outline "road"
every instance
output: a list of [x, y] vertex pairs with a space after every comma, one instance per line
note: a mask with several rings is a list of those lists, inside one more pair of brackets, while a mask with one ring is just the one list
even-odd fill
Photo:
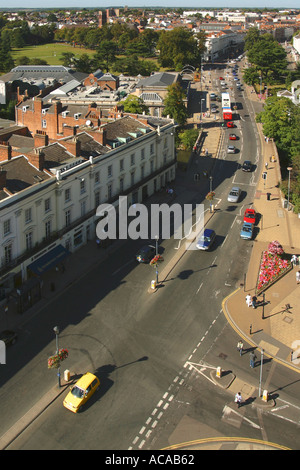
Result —
[[[209, 224], [217, 233], [217, 239], [210, 252], [187, 251], [163, 286], [154, 294], [147, 293], [154, 270], [147, 265], [135, 265], [134, 254], [143, 241], [127, 241], [126, 247], [115, 252], [106, 264], [97, 266], [24, 326], [20, 339], [6, 360], [12, 367], [1, 377], [0, 408], [3, 433], [34, 404], [53, 384], [56, 379], [53, 371], [46, 370], [46, 361], [55, 349], [52, 327], [58, 324], [61, 330], [60, 346], [69, 349], [68, 368], [79, 375], [88, 370], [97, 374], [101, 383], [100, 392], [92, 398], [82, 413], [75, 415], [62, 407], [63, 396], [59, 398], [10, 445], [8, 449], [120, 449], [159, 449], [177, 442], [212, 436], [239, 436], [267, 440], [294, 448], [299, 447], [296, 422], [300, 407], [298, 401], [299, 388], [296, 373], [267, 361], [264, 367], [264, 378], [269, 380], [269, 387], [280, 395], [280, 410], [262, 413], [250, 406], [244, 406], [240, 411], [232, 410], [232, 396], [186, 366], [187, 361], [204, 362], [213, 366], [224, 365], [251, 383], [257, 384], [260, 368], [250, 369], [248, 353], [240, 358], [236, 351], [237, 335], [227, 323], [221, 309], [221, 302], [245, 276], [253, 242], [245, 242], [238, 237], [245, 207], [253, 203], [256, 182], [259, 174], [259, 149], [255, 126], [251, 119], [252, 110], [242, 94], [237, 94], [241, 107], [236, 127], [238, 154], [226, 154], [230, 129], [223, 130], [223, 150], [213, 169], [213, 187], [216, 194], [216, 211]], [[233, 184], [241, 187], [243, 191], [241, 201], [237, 204], [227, 203], [227, 194]], [[177, 243], [172, 239], [161, 242], [166, 262], [172, 257]], [[251, 159], [255, 166], [252, 174], [246, 174], [240, 170], [242, 159]], [[201, 202], [200, 192], [191, 202]]]

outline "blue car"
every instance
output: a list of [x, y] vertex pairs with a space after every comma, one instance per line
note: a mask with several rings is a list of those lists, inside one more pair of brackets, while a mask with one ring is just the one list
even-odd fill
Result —
[[197, 243], [197, 248], [203, 250], [209, 250], [213, 243], [215, 239], [216, 235], [214, 230], [210, 229], [205, 229]]
[[244, 222], [240, 233], [240, 237], [243, 239], [248, 240], [252, 239], [253, 234], [253, 230], [254, 226], [252, 223]]

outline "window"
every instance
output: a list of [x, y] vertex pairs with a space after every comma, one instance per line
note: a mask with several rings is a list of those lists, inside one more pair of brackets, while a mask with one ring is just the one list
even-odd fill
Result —
[[141, 149], [141, 160], [144, 160], [145, 158], [145, 149]]
[[71, 223], [71, 210], [69, 209], [70, 210], [66, 210], [65, 213], [65, 225], [66, 227], [70, 225]]
[[47, 212], [51, 209], [50, 198], [46, 198], [44, 203], [45, 205], [45, 212]]
[[65, 191], [65, 202], [66, 202], [70, 201], [71, 197], [71, 192], [70, 188], [67, 188]]
[[154, 153], [154, 146], [153, 142], [150, 146], [150, 154], [153, 155]]
[[95, 207], [97, 208], [100, 204], [100, 191], [96, 191], [98, 192], [95, 192]]
[[81, 216], [84, 216], [86, 212], [86, 201], [81, 201]]
[[27, 209], [25, 211], [25, 224], [26, 224], [32, 221], [32, 213], [31, 208]]
[[45, 224], [45, 238], [48, 239], [51, 235], [51, 220], [48, 220]]
[[120, 171], [123, 171], [124, 169], [124, 159], [121, 159], [120, 162]]
[[145, 165], [142, 165], [141, 168], [141, 179], [145, 178], [144, 177], [145, 171]]
[[33, 242], [32, 244], [33, 240], [33, 236], [32, 232], [28, 232], [25, 236], [26, 248], [26, 250], [31, 250], [32, 248]]
[[154, 162], [152, 159], [150, 162], [150, 172], [153, 173], [154, 169]]
[[133, 154], [132, 153], [130, 157], [131, 159], [131, 165], [132, 167], [135, 163], [135, 155]]
[[120, 192], [121, 194], [124, 190], [124, 178], [122, 178], [124, 177], [120, 178]]
[[112, 165], [109, 165], [108, 168], [108, 177], [111, 177], [112, 175]]
[[12, 260], [12, 246], [11, 244], [6, 246], [5, 246], [4, 250], [5, 264], [10, 264]]
[[131, 186], [135, 185], [134, 184], [134, 172], [135, 171], [131, 172]]
[[8, 219], [4, 221], [3, 226], [3, 232], [4, 236], [8, 235], [9, 233], [10, 235], [11, 229], [10, 219]]
[[86, 190], [85, 185], [85, 181], [83, 178], [80, 182], [80, 194], [83, 194]]
[[99, 184], [100, 182], [100, 172], [98, 171], [96, 172], [95, 173], [95, 178], [94, 180], [95, 184]]
[[42, 119], [42, 128], [47, 128], [47, 121], [44, 119]]
[[112, 184], [111, 182], [108, 186], [108, 198], [109, 200], [112, 196]]

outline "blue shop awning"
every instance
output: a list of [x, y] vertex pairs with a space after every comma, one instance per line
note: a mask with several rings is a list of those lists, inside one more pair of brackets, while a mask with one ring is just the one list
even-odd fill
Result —
[[70, 252], [61, 245], [59, 245], [54, 248], [29, 265], [27, 268], [35, 274], [40, 275], [61, 263], [70, 253]]

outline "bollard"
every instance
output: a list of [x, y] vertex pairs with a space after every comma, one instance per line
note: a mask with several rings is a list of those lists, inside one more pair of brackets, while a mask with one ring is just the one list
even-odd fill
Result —
[[222, 370], [221, 367], [217, 367], [216, 372], [216, 376], [217, 378], [221, 378], [222, 374]]
[[265, 390], [263, 392], [262, 400], [265, 402], [269, 401], [268, 400], [268, 392], [269, 391]]
[[154, 289], [152, 290], [156, 289], [156, 282], [157, 281], [153, 280], [151, 282], [151, 289]]

